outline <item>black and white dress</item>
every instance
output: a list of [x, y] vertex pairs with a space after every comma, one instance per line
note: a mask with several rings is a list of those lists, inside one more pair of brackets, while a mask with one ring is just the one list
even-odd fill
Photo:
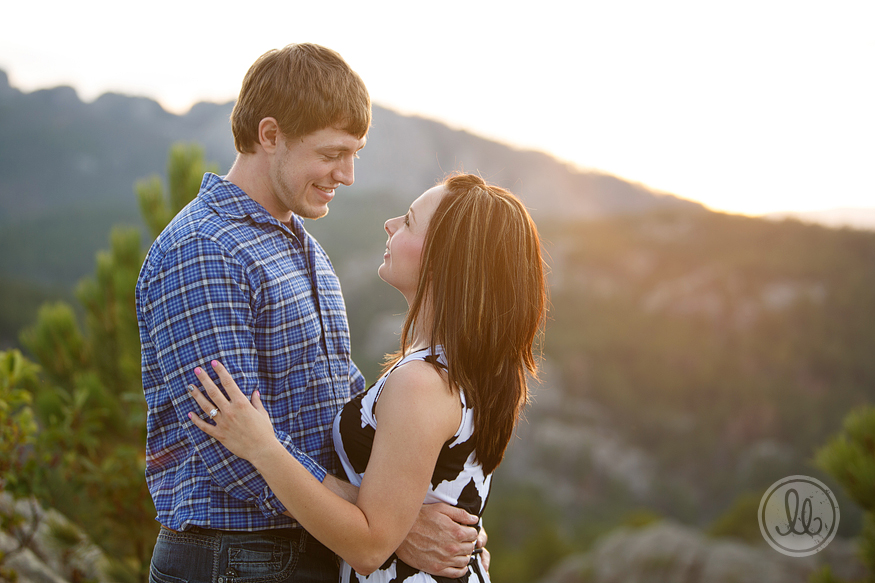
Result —
[[[492, 475], [484, 475], [482, 467], [475, 459], [472, 435], [474, 426], [472, 409], [467, 406], [464, 391], [459, 393], [463, 409], [462, 420], [456, 433], [441, 449], [424, 503], [442, 502], [462, 508], [473, 515], [481, 516], [487, 501]], [[345, 405], [334, 421], [333, 434], [335, 448], [348, 478], [353, 485], [360, 486], [372, 450], [376, 427], [376, 404], [387, 378], [392, 371], [410, 361], [419, 360], [437, 364], [445, 370], [447, 362], [439, 345], [434, 352], [427, 348], [410, 354], [401, 360], [366, 391]], [[382, 567], [367, 577], [357, 575], [345, 561], [341, 566], [341, 582], [393, 583], [398, 582], [418, 583], [452, 581], [446, 578], [432, 576], [414, 569], [393, 555]], [[460, 581], [489, 583], [488, 575], [481, 565], [479, 553], [469, 566], [467, 574]]]

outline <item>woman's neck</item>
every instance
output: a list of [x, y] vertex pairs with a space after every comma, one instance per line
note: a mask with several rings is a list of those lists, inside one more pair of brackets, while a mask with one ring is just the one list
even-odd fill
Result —
[[426, 304], [421, 310], [411, 329], [408, 343], [407, 354], [430, 346], [432, 339], [432, 322], [431, 313]]

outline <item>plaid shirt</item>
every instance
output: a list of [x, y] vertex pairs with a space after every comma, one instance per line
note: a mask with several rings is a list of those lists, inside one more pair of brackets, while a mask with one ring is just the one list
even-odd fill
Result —
[[192, 369], [198, 366], [211, 373], [210, 360], [221, 360], [247, 397], [257, 388], [275, 428], [276, 436], [293, 456], [319, 479], [338, 470], [331, 437], [332, 420], [345, 402], [364, 388], [364, 379], [351, 360], [348, 326], [339, 282], [324, 250], [304, 229], [300, 217], [294, 216], [290, 230], [236, 186], [212, 174], [206, 174], [197, 197], [173, 219], [149, 250], [136, 287], [136, 302], [142, 352], [142, 375], [147, 408], [146, 478], [161, 524], [179, 531], [195, 525], [213, 529], [247, 531], [299, 526], [282, 513], [286, 510], [254, 468], [193, 425], [186, 414], [201, 411], [186, 389], [190, 383], [198, 385]]

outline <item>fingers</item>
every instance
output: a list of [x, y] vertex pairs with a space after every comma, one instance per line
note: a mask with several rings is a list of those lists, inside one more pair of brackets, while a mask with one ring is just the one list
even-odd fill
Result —
[[[212, 402], [221, 410], [229, 401], [221, 392], [207, 373], [199, 367], [195, 367], [194, 372]], [[205, 409], [203, 410], [207, 411], [210, 409]]]
[[474, 525], [479, 522], [479, 518], [460, 508], [452, 506], [442, 503], [438, 503], [439, 511], [442, 513], [447, 515], [453, 521], [462, 525]]
[[488, 550], [484, 547], [481, 551], [480, 561], [484, 569], [488, 572], [491, 562], [491, 556]]
[[445, 577], [451, 579], [460, 579], [464, 577], [468, 572], [468, 564], [466, 560], [464, 567], [448, 567], [439, 571], [433, 574], [441, 577]]
[[219, 377], [221, 385], [225, 390], [228, 396], [228, 400], [233, 402], [238, 399], [245, 399], [243, 394], [225, 367], [221, 363], [216, 360], [212, 360], [211, 365]]
[[488, 541], [488, 537], [485, 530], [481, 528], [478, 534], [476, 542], [476, 547], [481, 549], [485, 547]]
[[204, 413], [209, 413], [209, 411], [213, 409], [214, 405], [204, 394], [193, 385], [188, 386], [190, 394], [195, 400], [198, 404]]
[[217, 428], [213, 425], [201, 419], [196, 415], [192, 413], [189, 413], [188, 416], [192, 423], [193, 423], [200, 429], [212, 437], [216, 437], [215, 432]]
[[252, 404], [259, 413], [268, 414], [264, 406], [261, 401], [260, 396], [260, 391], [256, 390], [253, 393], [251, 401]]

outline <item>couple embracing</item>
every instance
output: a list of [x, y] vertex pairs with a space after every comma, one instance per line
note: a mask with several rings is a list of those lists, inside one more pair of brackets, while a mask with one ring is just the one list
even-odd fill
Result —
[[369, 388], [350, 357], [349, 331], [339, 282], [325, 252], [305, 229], [302, 218], [323, 218], [338, 186], [353, 184], [355, 157], [364, 146], [371, 118], [370, 98], [362, 81], [336, 52], [316, 45], [303, 44], [265, 53], [247, 72], [231, 121], [238, 156], [226, 177], [206, 174], [197, 197], [171, 221], [149, 250], [137, 283], [136, 298], [142, 348], [143, 386], [148, 407], [146, 477], [161, 526], [150, 569], [151, 583], [259, 583], [359, 581], [488, 581], [489, 557], [480, 518], [488, 497], [492, 473], [500, 462], [526, 399], [526, 375], [537, 372], [533, 346], [542, 328], [546, 302], [545, 277], [537, 229], [517, 197], [472, 175], [454, 175], [415, 199], [405, 215], [386, 220], [387, 246], [378, 275], [403, 294], [409, 305], [397, 352], [389, 356], [383, 376]]

